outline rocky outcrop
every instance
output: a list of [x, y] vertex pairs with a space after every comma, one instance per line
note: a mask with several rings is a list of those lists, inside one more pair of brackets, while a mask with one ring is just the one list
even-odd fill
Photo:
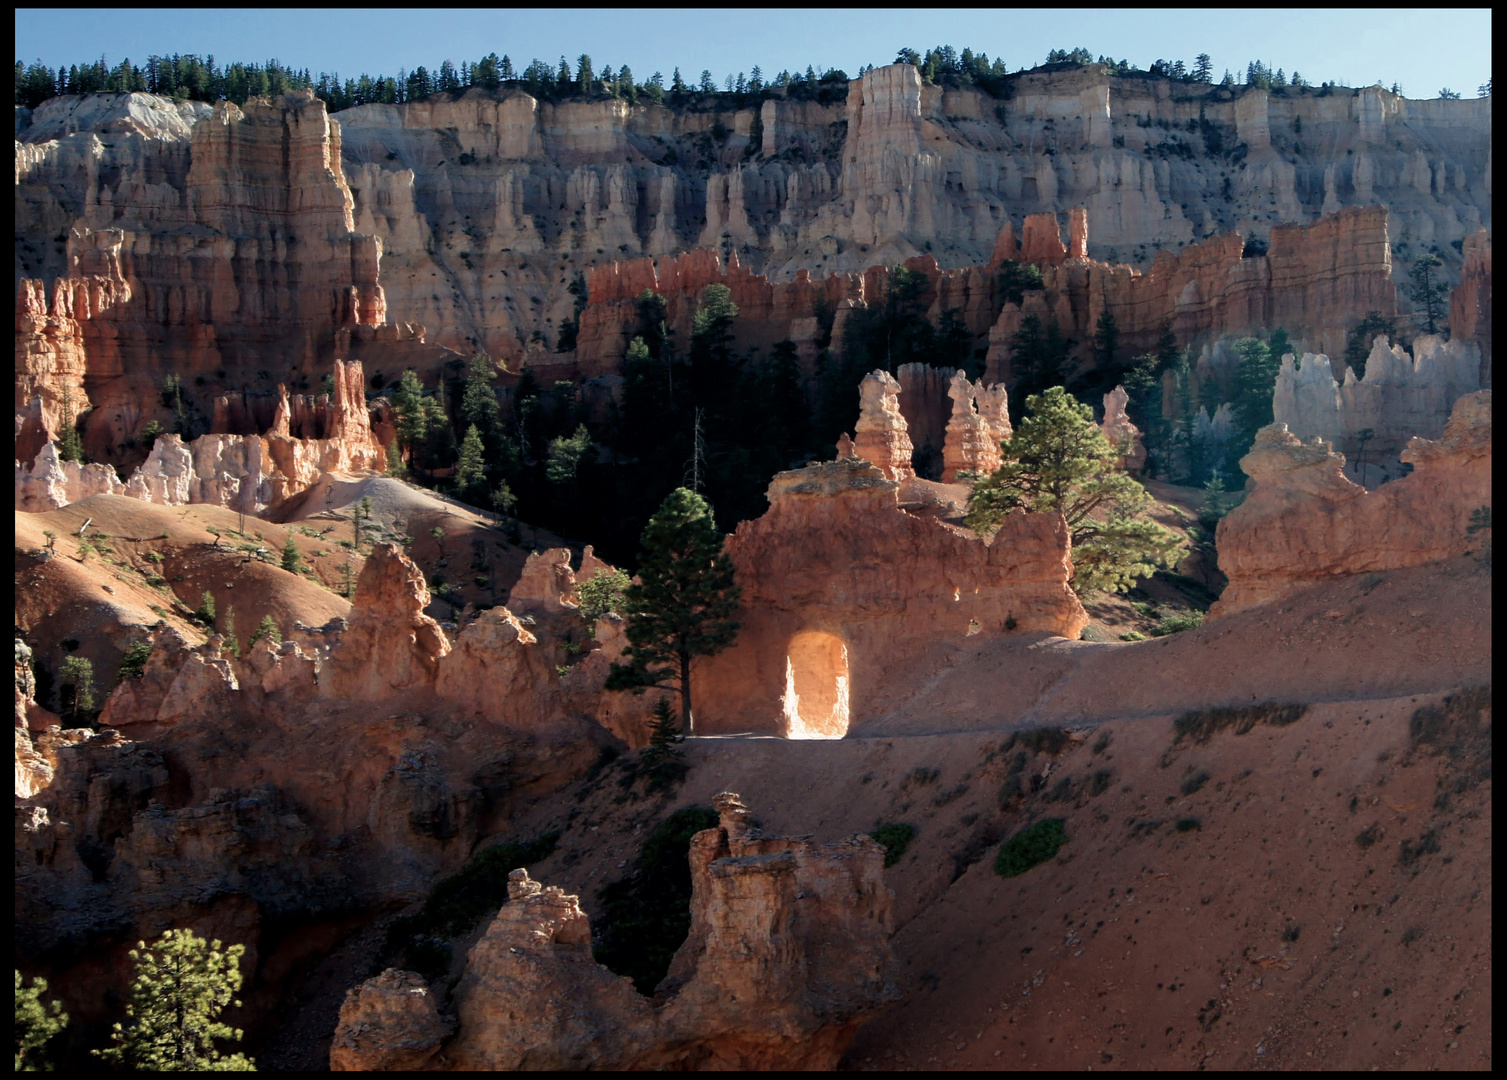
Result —
[[[116, 493], [163, 505], [211, 504], [262, 515], [312, 486], [326, 473], [355, 474], [386, 469], [386, 453], [374, 432], [364, 398], [362, 364], [336, 360], [332, 394], [314, 400], [293, 398], [280, 386], [277, 405], [263, 434], [206, 434], [186, 443], [176, 434], [158, 436], [146, 460], [123, 485], [111, 465], [60, 462], [55, 445], [47, 443], [29, 468], [16, 465], [16, 509], [41, 512], [96, 494]], [[245, 411], [233, 412], [228, 397], [217, 399], [217, 418], [251, 420]]]
[[869, 461], [845, 459], [778, 474], [767, 491], [771, 509], [760, 519], [741, 523], [726, 548], [743, 591], [738, 640], [728, 651], [698, 662], [695, 722], [698, 733], [753, 731], [795, 737], [839, 737], [881, 714], [905, 684], [907, 663], [939, 641], [1023, 631], [1076, 636], [1087, 618], [1068, 584], [1071, 571], [1068, 532], [1059, 515], [1010, 514], [991, 539], [931, 517], [908, 513], [899, 507], [900, 486]]
[[425, 980], [417, 974], [390, 968], [352, 989], [341, 1007], [336, 1035], [330, 1050], [331, 1071], [409, 1071], [421, 1069], [428, 1063], [452, 1027], [441, 1018], [436, 999]]
[[[1069, 271], [1086, 257], [1147, 269], [1215, 236], [1303, 225], [1352, 207], [1382, 204], [1392, 213], [1394, 242], [1438, 246], [1453, 265], [1452, 241], [1468, 239], [1490, 216], [1490, 101], [1414, 102], [1371, 89], [1267, 92], [1113, 76], [1096, 66], [1017, 76], [1004, 103], [976, 89], [924, 86], [913, 68], [895, 64], [869, 72], [826, 102], [770, 99], [758, 107], [686, 110], [653, 104], [536, 100], [515, 87], [440, 95], [404, 105], [361, 105], [333, 119], [305, 95], [213, 107], [137, 94], [60, 98], [39, 107], [17, 130], [17, 278], [130, 291], [69, 325], [28, 327], [17, 348], [28, 389], [55, 376], [45, 400], [52, 422], [63, 378], [88, 391], [90, 452], [100, 458], [153, 417], [153, 379], [175, 371], [203, 402], [244, 385], [268, 394], [286, 365], [307, 376], [315, 356], [358, 356], [389, 376], [411, 364], [433, 378], [445, 347], [569, 370], [572, 355], [528, 350], [536, 332], [554, 346], [560, 321], [573, 315], [572, 278], [621, 260], [730, 256], [777, 285], [895, 265], [930, 253], [945, 268], [979, 265], [1025, 254]], [[1283, 299], [1272, 321], [1333, 355], [1337, 341], [1315, 339], [1337, 301], [1365, 303], [1370, 285], [1311, 277], [1312, 310], [1284, 283], [1279, 259], [1268, 264]], [[1196, 328], [1212, 296], [1185, 297], [1183, 278], [1158, 292], [1152, 327], [1169, 314]], [[1065, 245], [1051, 228], [1022, 229], [1024, 218], [1080, 207]], [[593, 317], [582, 321], [579, 351], [622, 355]], [[791, 312], [760, 346], [793, 334]], [[1237, 171], [1220, 166], [1231, 147], [1245, 155]]]
[[[1144, 465], [1147, 457], [1141, 432], [1127, 416], [1128, 395], [1123, 386], [1119, 386], [1103, 396], [1104, 418], [1099, 425], [1100, 429], [1113, 446], [1122, 450], [1120, 465], [1126, 471], [1135, 476]], [[1205, 424], [1211, 424], [1205, 409], [1201, 414]]]
[[434, 685], [438, 677], [440, 660], [452, 650], [443, 628], [423, 611], [431, 599], [422, 571], [393, 543], [376, 544], [367, 558], [358, 581], [351, 619], [339, 647], [320, 671], [320, 690], [326, 696], [375, 700], [393, 692]]
[[1352, 458], [1361, 448], [1358, 433], [1368, 429], [1367, 458], [1382, 469], [1381, 475], [1397, 475], [1398, 456], [1413, 436], [1436, 440], [1442, 435], [1456, 400], [1479, 389], [1480, 349], [1474, 342], [1424, 335], [1414, 340], [1412, 356], [1399, 344], [1390, 347], [1384, 334], [1374, 339], [1362, 379], [1347, 367], [1337, 384], [1328, 356], [1305, 353], [1300, 365], [1292, 354], [1284, 355], [1274, 389], [1273, 406], [1274, 419], [1302, 441], [1319, 436]]
[[468, 955], [454, 998], [459, 1030], [447, 1041], [431, 1005], [419, 997], [419, 977], [391, 970], [349, 992], [330, 1055], [332, 1069], [421, 1067], [432, 1060], [458, 1070], [613, 1069], [832, 1069], [861, 1023], [898, 994], [891, 980], [890, 893], [882, 881], [883, 850], [862, 835], [833, 844], [764, 835], [750, 826], [740, 798], [725, 792], [715, 798], [721, 824], [691, 839], [692, 927], [653, 1001], [591, 959], [591, 925], [576, 896], [538, 884], [521, 868], [510, 873], [508, 900]]
[[1344, 457], [1318, 436], [1304, 443], [1278, 423], [1262, 429], [1240, 466], [1256, 482], [1253, 492], [1217, 528], [1219, 566], [1230, 582], [1210, 616], [1228, 615], [1280, 597], [1308, 584], [1339, 576], [1413, 566], [1459, 555], [1485, 542], [1468, 533], [1474, 511], [1491, 504], [1491, 390], [1466, 395], [1457, 402], [1441, 440], [1413, 438], [1402, 456], [1415, 471], [1370, 492], [1343, 477]]
[[860, 412], [853, 438], [855, 452], [859, 458], [873, 463], [887, 479], [898, 481], [913, 476], [912, 461], [913, 450], [906, 423], [899, 406], [900, 384], [884, 370], [877, 370], [864, 377], [859, 386]]
[[1055, 253], [1061, 243], [1055, 218], [1041, 223], [1038, 231], [1057, 245], [1039, 241], [1044, 290], [1026, 293], [1021, 303], [1004, 303], [989, 333], [987, 377], [998, 380], [1010, 376], [1011, 338], [1030, 314], [1045, 324], [1056, 322], [1062, 337], [1080, 342], [1075, 357], [1085, 364], [1099, 318], [1106, 310], [1116, 319], [1121, 348], [1131, 353], [1154, 350], [1163, 325], [1171, 325], [1179, 341], [1199, 346], [1223, 336], [1266, 335], [1279, 327], [1331, 351], [1343, 351], [1347, 333], [1369, 310], [1395, 315], [1397, 307], [1385, 206], [1347, 208], [1310, 225], [1273, 225], [1268, 253], [1245, 258], [1245, 243], [1239, 234], [1225, 234], [1175, 253], [1163, 249], [1144, 273], [1129, 266], [1066, 258]]
[[[201, 110], [177, 111], [149, 95], [110, 95], [111, 100], [60, 98], [39, 107], [17, 146], [18, 231], [31, 237], [18, 247], [17, 342], [17, 407], [39, 395], [48, 432], [56, 434], [62, 390], [69, 387], [74, 412], [90, 408], [84, 427], [85, 448], [99, 461], [118, 455], [149, 420], [173, 421], [160, 397], [167, 375], [178, 378], [186, 401], [208, 415], [215, 390], [252, 387], [271, 393], [276, 378], [308, 379], [333, 356], [375, 349], [374, 360], [406, 343], [427, 361], [421, 328], [389, 324], [378, 274], [381, 240], [355, 231], [352, 195], [342, 166], [339, 128], [311, 92], [303, 91], [237, 106], [223, 101], [182, 129]], [[59, 250], [54, 234], [67, 237]]]
[[1492, 280], [1490, 235], [1484, 227], [1464, 239], [1462, 247], [1462, 263], [1459, 285], [1451, 295], [1450, 312], [1450, 331], [1453, 339], [1473, 342], [1479, 347], [1481, 354], [1480, 386], [1491, 385], [1492, 317]]
[[981, 382], [973, 384], [960, 369], [954, 374], [949, 390], [952, 406], [951, 417], [947, 425], [941, 478], [943, 483], [953, 483], [960, 472], [969, 471], [982, 475], [992, 474], [1000, 465], [1000, 444], [1013, 434], [1008, 418], [1006, 388], [1001, 385], [987, 387]]
[[14, 679], [15, 758], [14, 762], [15, 798], [27, 799], [51, 784], [53, 777], [53, 765], [38, 751], [31, 738], [32, 715], [38, 708], [35, 701], [36, 684], [32, 666], [32, 651], [18, 636], [15, 640]]
[[112, 466], [61, 460], [56, 443], [49, 441], [42, 448], [29, 466], [15, 465], [15, 509], [35, 513], [45, 512], [94, 495], [122, 493], [123, 486]]

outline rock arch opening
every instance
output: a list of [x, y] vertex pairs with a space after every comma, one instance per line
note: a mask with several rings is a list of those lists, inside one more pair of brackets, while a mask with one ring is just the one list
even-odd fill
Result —
[[803, 631], [792, 638], [787, 650], [786, 685], [782, 699], [786, 737], [793, 739], [839, 739], [845, 736], [849, 721], [849, 673], [847, 648], [840, 638], [821, 631]]

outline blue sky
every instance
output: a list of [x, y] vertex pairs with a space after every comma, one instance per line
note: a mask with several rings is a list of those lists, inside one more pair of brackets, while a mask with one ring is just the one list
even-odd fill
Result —
[[1187, 10], [1123, 9], [852, 11], [761, 9], [520, 9], [488, 11], [434, 9], [419, 11], [294, 9], [71, 9], [15, 11], [16, 59], [59, 65], [91, 60], [104, 53], [112, 64], [127, 56], [139, 64], [151, 53], [213, 53], [218, 61], [278, 59], [291, 66], [354, 76], [477, 58], [491, 51], [508, 54], [519, 68], [535, 57], [551, 61], [588, 53], [598, 68], [629, 63], [638, 79], [679, 66], [688, 82], [709, 68], [720, 85], [724, 77], [760, 65], [767, 77], [783, 69], [840, 68], [852, 74], [863, 64], [888, 64], [902, 45], [919, 49], [946, 43], [1002, 57], [1012, 69], [1041, 62], [1049, 49], [1080, 47], [1147, 67], [1157, 58], [1190, 62], [1201, 51], [1211, 54], [1217, 78], [1226, 67], [1239, 73], [1251, 59], [1300, 73], [1310, 82], [1337, 81], [1354, 86], [1397, 82], [1409, 97], [1433, 97], [1445, 85], [1469, 97], [1491, 75], [1490, 10], [1428, 9]]

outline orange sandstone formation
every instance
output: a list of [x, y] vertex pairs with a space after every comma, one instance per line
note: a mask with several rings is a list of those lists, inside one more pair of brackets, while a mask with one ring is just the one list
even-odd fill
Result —
[[1139, 473], [1146, 460], [1146, 450], [1142, 441], [1142, 433], [1127, 416], [1128, 395], [1123, 386], [1118, 386], [1103, 397], [1104, 418], [1099, 427], [1112, 445], [1123, 449], [1120, 466], [1133, 475]]
[[796, 737], [840, 737], [883, 712], [890, 693], [912, 677], [899, 659], [912, 656], [939, 639], [1032, 630], [1075, 638], [1088, 619], [1070, 587], [1069, 537], [1060, 515], [1012, 514], [990, 540], [931, 517], [915, 516], [898, 508], [900, 486], [869, 461], [846, 459], [777, 474], [769, 489], [770, 510], [759, 520], [742, 522], [726, 546], [743, 592], [738, 641], [728, 651], [698, 662], [696, 724], [699, 734], [752, 731]]
[[981, 382], [973, 384], [960, 369], [954, 374], [949, 390], [952, 401], [952, 413], [948, 423], [944, 451], [943, 483], [953, 483], [960, 471], [970, 471], [985, 475], [993, 473], [1000, 465], [1000, 443], [1012, 437], [1007, 411], [1007, 394], [1004, 385], [987, 387]]
[[901, 480], [913, 476], [912, 461], [913, 450], [906, 423], [899, 406], [900, 384], [885, 371], [877, 370], [864, 377], [860, 384], [860, 414], [854, 432], [854, 449], [858, 457], [872, 463], [890, 480]]
[[1479, 377], [1482, 385], [1489, 385], [1491, 378], [1492, 318], [1492, 280], [1490, 235], [1483, 226], [1464, 239], [1462, 250], [1463, 261], [1460, 284], [1451, 295], [1450, 314], [1450, 328], [1452, 339], [1474, 342], [1481, 349], [1482, 363]]
[[[386, 455], [372, 428], [364, 397], [362, 364], [336, 360], [333, 394], [312, 404], [303, 401], [300, 429], [311, 437], [290, 435], [292, 407], [285, 389], [279, 386], [279, 402], [265, 434], [209, 434], [185, 444], [176, 434], [159, 436], [146, 460], [123, 485], [110, 465], [59, 462], [55, 446], [48, 442], [30, 467], [16, 466], [16, 508], [31, 511], [49, 510], [101, 492], [119, 493], [164, 505], [209, 503], [261, 515], [311, 487], [326, 473], [354, 474], [385, 469]], [[217, 401], [217, 411], [229, 416], [227, 398]]]
[[832, 844], [766, 835], [751, 827], [739, 796], [724, 792], [714, 799], [721, 823], [691, 839], [691, 929], [654, 1001], [591, 960], [591, 925], [577, 897], [532, 881], [524, 869], [510, 873], [509, 898], [469, 954], [454, 996], [458, 1029], [450, 1039], [416, 975], [390, 970], [350, 991], [330, 1050], [332, 1070], [435, 1067], [464, 1070], [571, 1069], [832, 1069], [864, 1020], [899, 995], [891, 981], [891, 893], [882, 880], [883, 848], [862, 835]]
[[[40, 396], [44, 431], [31, 437], [56, 436], [65, 385], [75, 414], [89, 408], [84, 445], [97, 460], [116, 454], [149, 419], [171, 422], [158, 399], [168, 374], [180, 379], [186, 399], [194, 400], [197, 384], [259, 386], [267, 393], [287, 371], [306, 378], [333, 355], [367, 351], [374, 358], [423, 345], [423, 330], [390, 323], [378, 274], [381, 240], [355, 231], [352, 195], [342, 167], [340, 131], [311, 91], [296, 91], [271, 100], [252, 99], [242, 107], [222, 101], [190, 127], [186, 141], [125, 136], [142, 150], [118, 178], [118, 187], [90, 188], [83, 211], [68, 231], [64, 273], [50, 284], [50, 308], [40, 280], [21, 280], [17, 294], [17, 408]], [[18, 184], [36, 184], [59, 171], [58, 183], [73, 183], [72, 169], [98, 170], [99, 148], [77, 147], [71, 138], [18, 150]], [[88, 160], [76, 163], [69, 153], [82, 150]], [[33, 457], [40, 444], [17, 449]]]
[[1401, 457], [1415, 466], [1413, 473], [1370, 492], [1343, 477], [1344, 458], [1318, 437], [1303, 443], [1278, 423], [1262, 429], [1240, 467], [1256, 481], [1253, 493], [1217, 527], [1219, 566], [1230, 582], [1210, 616], [1229, 615], [1331, 577], [1412, 566], [1456, 556], [1485, 542], [1467, 533], [1474, 511], [1491, 504], [1491, 390], [1466, 395], [1458, 401], [1441, 440], [1413, 438]]

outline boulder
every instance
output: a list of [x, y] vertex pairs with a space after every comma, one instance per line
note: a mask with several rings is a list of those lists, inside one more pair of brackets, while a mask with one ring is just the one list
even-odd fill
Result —
[[436, 999], [425, 980], [416, 973], [391, 968], [351, 989], [340, 1008], [337, 1030], [330, 1052], [331, 1071], [410, 1071], [424, 1068], [452, 1027], [440, 1018]]

